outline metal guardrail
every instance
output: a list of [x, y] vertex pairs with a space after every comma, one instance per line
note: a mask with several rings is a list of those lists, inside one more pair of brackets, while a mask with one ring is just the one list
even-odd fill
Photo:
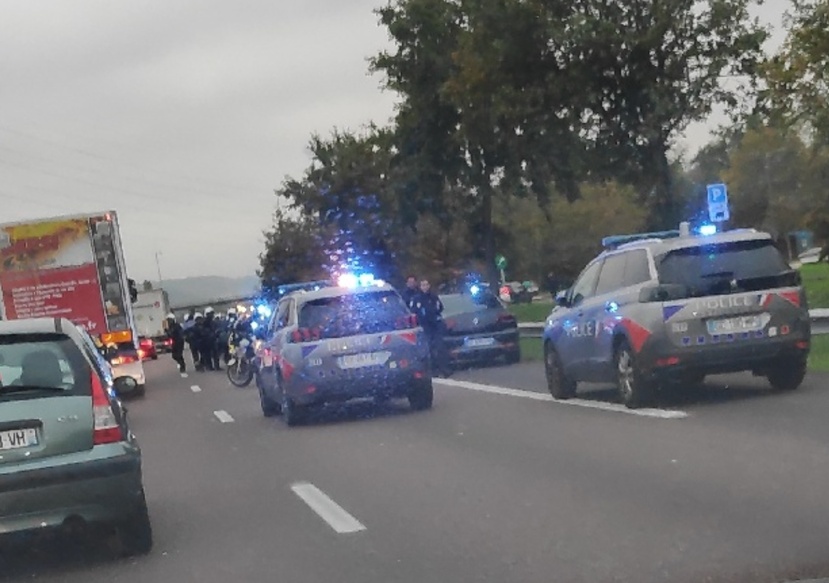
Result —
[[[818, 335], [829, 334], [829, 309], [814, 309], [809, 311], [813, 335]], [[519, 323], [518, 325], [521, 337], [526, 338], [542, 338], [545, 322], [534, 322], [532, 323]]]

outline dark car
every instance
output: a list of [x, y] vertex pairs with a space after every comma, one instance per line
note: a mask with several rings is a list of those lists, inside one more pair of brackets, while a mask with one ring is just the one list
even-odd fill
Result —
[[143, 554], [151, 551], [152, 533], [142, 482], [141, 451], [127, 423], [126, 414], [115, 391], [135, 390], [135, 380], [129, 376], [114, 380], [111, 369], [87, 334], [65, 319], [45, 318], [0, 322], [0, 486], [0, 538], [88, 526], [104, 527], [117, 533], [124, 554]]
[[503, 303], [490, 290], [482, 289], [475, 294], [469, 293], [447, 294], [439, 296], [445, 308], [443, 314], [446, 327], [445, 342], [451, 363], [479, 362], [495, 358], [502, 357], [510, 364], [520, 362], [519, 332], [516, 318], [508, 312]]

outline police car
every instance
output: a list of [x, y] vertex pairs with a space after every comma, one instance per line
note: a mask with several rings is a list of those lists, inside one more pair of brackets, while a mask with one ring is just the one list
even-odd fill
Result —
[[795, 390], [804, 379], [810, 344], [810, 323], [805, 294], [797, 271], [791, 269], [768, 234], [751, 229], [720, 232], [708, 224], [693, 233], [686, 222], [676, 231], [609, 237], [602, 241], [606, 250], [588, 264], [570, 289], [557, 295], [557, 306], [547, 319], [543, 336], [546, 377], [550, 393], [559, 400], [574, 397], [578, 382], [615, 382], [622, 403], [632, 408], [646, 405], [662, 383], [701, 384], [709, 374], [749, 371], [766, 378], [776, 390]]
[[326, 403], [368, 397], [380, 400], [405, 396], [414, 410], [430, 409], [433, 399], [429, 347], [423, 332], [397, 292], [389, 285], [370, 276], [344, 275], [335, 283], [315, 282], [295, 287], [280, 299], [266, 329], [260, 335], [262, 341], [257, 353], [256, 382], [264, 415], [273, 416], [281, 413], [289, 426], [301, 422], [310, 408]]

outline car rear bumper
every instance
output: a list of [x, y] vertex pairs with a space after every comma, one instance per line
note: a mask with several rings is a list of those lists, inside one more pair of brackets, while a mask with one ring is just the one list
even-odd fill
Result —
[[764, 375], [771, 367], [779, 366], [781, 362], [794, 362], [798, 359], [808, 358], [810, 342], [808, 336], [794, 335], [784, 339], [766, 340], [762, 342], [741, 344], [737, 342], [720, 344], [716, 350], [677, 350], [649, 355], [646, 367], [651, 375], [658, 378], [680, 379], [689, 375], [698, 375], [719, 374], [748, 371]]
[[131, 363], [112, 366], [114, 378], [122, 377], [126, 376], [131, 377], [140, 385], [146, 385], [146, 379], [143, 364], [139, 361]]
[[[465, 336], [446, 336], [445, 341], [450, 361], [455, 362], [478, 362], [509, 355], [519, 350], [519, 331], [515, 331], [486, 334], [477, 334]], [[493, 338], [494, 344], [483, 346], [469, 346], [467, 340], [487, 339], [485, 338]]]
[[16, 464], [12, 467], [0, 466], [0, 535], [59, 527], [66, 524], [68, 520], [80, 520], [88, 524], [114, 523], [126, 518], [142, 495], [141, 459], [138, 450], [121, 443], [95, 447], [92, 451], [60, 457], [60, 461], [46, 465], [36, 460], [27, 464]]
[[386, 369], [362, 371], [342, 371], [338, 374], [322, 377], [311, 374], [294, 375], [285, 385], [287, 394], [297, 403], [303, 405], [327, 401], [342, 401], [379, 396], [400, 397], [406, 396], [415, 383], [424, 379], [429, 379], [431, 375], [428, 364], [424, 362], [404, 369]]

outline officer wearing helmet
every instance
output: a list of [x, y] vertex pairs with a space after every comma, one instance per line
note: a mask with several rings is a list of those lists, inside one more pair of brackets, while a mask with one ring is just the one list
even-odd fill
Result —
[[172, 343], [171, 350], [171, 354], [173, 359], [178, 365], [181, 373], [186, 372], [186, 366], [183, 354], [185, 339], [183, 330], [181, 325], [177, 323], [174, 313], [169, 313], [166, 318], [167, 322], [167, 334]]

